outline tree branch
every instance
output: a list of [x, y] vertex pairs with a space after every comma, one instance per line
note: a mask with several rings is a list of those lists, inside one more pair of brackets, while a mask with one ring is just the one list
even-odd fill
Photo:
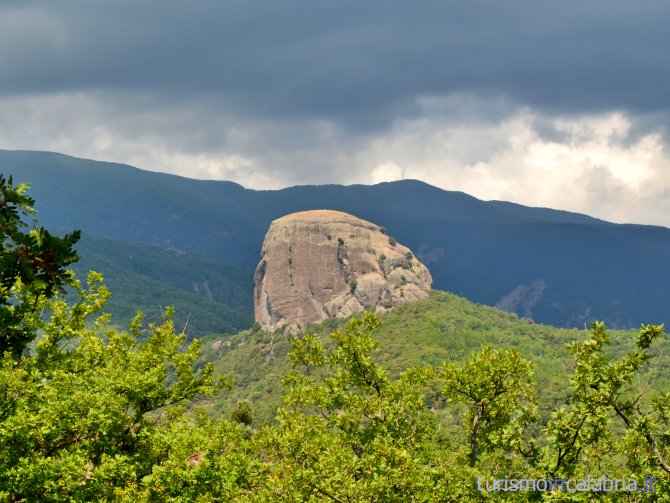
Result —
[[[654, 454], [659, 465], [666, 473], [670, 474], [670, 467], [665, 462], [660, 452], [657, 447], [656, 443], [654, 439], [649, 432], [645, 431], [643, 434]], [[633, 428], [632, 422], [620, 407], [615, 403], [612, 405], [619, 416], [624, 422], [629, 429]]]

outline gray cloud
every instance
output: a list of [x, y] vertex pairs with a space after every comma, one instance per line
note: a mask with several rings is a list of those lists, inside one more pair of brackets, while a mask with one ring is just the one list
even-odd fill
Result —
[[27, 0], [0, 4], [0, 148], [46, 149], [201, 178], [227, 178], [258, 189], [307, 183], [367, 183], [396, 178], [419, 178], [444, 188], [468, 191], [477, 196], [581, 211], [612, 220], [670, 224], [669, 117], [670, 60], [665, 53], [670, 41], [667, 25], [670, 3], [663, 1], [627, 2], [479, 2], [320, 2], [289, 0], [282, 2], [144, 0], [140, 1]]
[[160, 0], [136, 2], [94, 2], [88, 1], [23, 2], [2, 8], [3, 43], [0, 50], [1, 92], [12, 94], [100, 90], [145, 91], [162, 100], [203, 100], [223, 110], [246, 114], [326, 118], [341, 121], [350, 127], [385, 124], [413, 104], [417, 96], [463, 92], [494, 96], [503, 95], [526, 105], [562, 111], [616, 109], [645, 112], [668, 108], [670, 62], [666, 54], [670, 36], [667, 26], [670, 4], [662, 1], [634, 2], [345, 2], [327, 3], [306, 1], [267, 2], [189, 2]]

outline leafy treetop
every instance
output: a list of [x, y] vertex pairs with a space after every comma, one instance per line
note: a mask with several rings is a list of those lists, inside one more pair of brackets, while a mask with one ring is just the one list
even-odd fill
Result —
[[73, 247], [80, 237], [80, 231], [73, 232], [61, 238], [53, 235], [43, 228], [33, 224], [33, 228], [26, 232], [28, 225], [21, 220], [21, 216], [34, 215], [34, 200], [26, 194], [29, 188], [27, 183], [15, 185], [11, 176], [7, 179], [0, 173], [0, 354], [10, 352], [16, 360], [22, 355], [27, 345], [35, 338], [36, 330], [34, 319], [39, 300], [43, 298], [50, 298], [65, 287], [72, 284], [72, 276], [65, 268], [76, 261], [78, 257]]

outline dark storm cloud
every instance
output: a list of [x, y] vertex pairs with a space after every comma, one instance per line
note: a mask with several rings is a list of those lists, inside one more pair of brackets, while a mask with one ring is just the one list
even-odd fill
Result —
[[426, 2], [284, 0], [280, 1], [92, 0], [0, 1], [0, 148], [50, 150], [77, 156], [128, 163], [146, 169], [175, 173], [195, 178], [228, 179], [259, 190], [311, 183], [372, 183], [413, 177], [446, 189], [464, 191], [484, 199], [499, 199], [584, 212], [613, 221], [670, 224], [670, 59], [666, 54], [670, 41], [670, 1], [584, 1], [562, 0]]
[[418, 114], [415, 97], [464, 93], [486, 96], [504, 96], [515, 102], [558, 113], [615, 110], [643, 113], [669, 109], [670, 63], [666, 50], [670, 45], [670, 1], [522, 2], [315, 2], [310, 0], [273, 2], [225, 1], [86, 1], [6, 2], [0, 9], [0, 93], [11, 94], [95, 91], [139, 94], [160, 102], [197, 102], [238, 115], [269, 117], [326, 118], [354, 128], [386, 123], [398, 115]]

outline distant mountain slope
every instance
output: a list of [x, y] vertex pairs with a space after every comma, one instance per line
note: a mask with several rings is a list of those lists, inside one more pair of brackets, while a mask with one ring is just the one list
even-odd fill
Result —
[[132, 245], [84, 234], [76, 247], [81, 259], [72, 267], [80, 278], [85, 278], [88, 271], [95, 270], [104, 274], [105, 283], [113, 294], [105, 310], [112, 313], [115, 323], [126, 324], [139, 309], [144, 312], [148, 321], [157, 321], [167, 305], [173, 305], [176, 310], [176, 319], [181, 329], [188, 321], [187, 334], [199, 337], [207, 333], [232, 334], [249, 327], [253, 320], [251, 309], [246, 297], [249, 289], [251, 271], [223, 265], [197, 256], [136, 244]]
[[[246, 268], [255, 267], [263, 238], [272, 220], [295, 211], [324, 208], [344, 211], [385, 226], [390, 234], [414, 250], [430, 268], [436, 288], [448, 290], [478, 302], [500, 306], [545, 323], [571, 327], [599, 318], [616, 327], [632, 327], [644, 322], [662, 323], [670, 318], [670, 228], [613, 224], [583, 215], [543, 208], [530, 208], [500, 201], [484, 202], [463, 193], [445, 191], [417, 181], [405, 181], [366, 186], [299, 186], [276, 191], [253, 191], [230, 182], [192, 180], [175, 176], [139, 170], [129, 166], [85, 160], [47, 152], [0, 151], [0, 172], [16, 174], [18, 180], [32, 182], [32, 193], [37, 201], [40, 222], [47, 226], [75, 228], [127, 242], [171, 247], [202, 255], [219, 262]], [[251, 286], [247, 300], [251, 304]]]

